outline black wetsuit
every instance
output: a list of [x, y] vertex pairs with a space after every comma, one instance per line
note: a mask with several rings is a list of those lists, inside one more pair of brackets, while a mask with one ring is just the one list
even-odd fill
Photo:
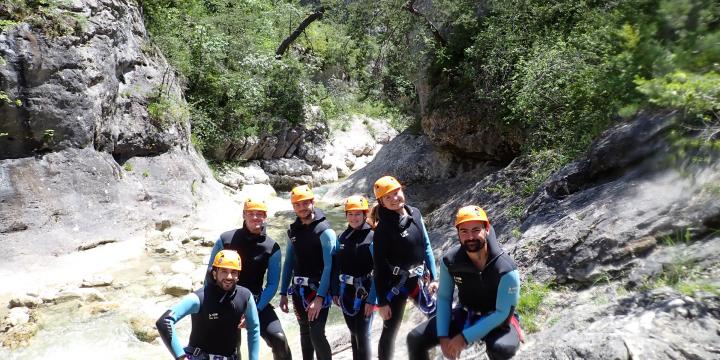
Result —
[[[364, 310], [366, 303], [377, 304], [376, 293], [371, 274], [373, 269], [372, 248], [374, 231], [366, 222], [359, 230], [348, 227], [338, 238], [338, 246], [333, 261], [333, 274], [331, 284], [334, 297], [342, 295], [340, 299], [345, 310], [343, 315], [351, 334], [351, 343], [354, 360], [369, 360], [372, 355], [370, 336], [370, 329], [373, 316], [365, 317]], [[368, 297], [360, 301], [355, 286], [345, 282], [344, 287], [340, 280], [341, 275], [350, 275], [355, 282], [360, 281]]]
[[[460, 333], [468, 344], [481, 340], [485, 342], [488, 357], [493, 360], [510, 359], [519, 348], [521, 330], [513, 311], [519, 299], [520, 280], [516, 265], [497, 243], [494, 230], [487, 235], [488, 253], [488, 260], [481, 272], [469, 257], [464, 249], [458, 245], [449, 250], [442, 260], [440, 274], [440, 284], [438, 296], [437, 316], [419, 325], [409, 333], [407, 339], [409, 358], [413, 360], [429, 360], [428, 351], [439, 343], [439, 337], [452, 337]], [[451, 310], [453, 295], [456, 286], [458, 290], [458, 308]]]
[[[394, 341], [402, 319], [408, 295], [403, 293], [393, 296], [388, 301], [388, 294], [393, 286], [400, 280], [400, 276], [392, 274], [392, 267], [398, 267], [405, 270], [424, 264], [429, 269], [431, 278], [436, 279], [435, 261], [425, 227], [419, 209], [405, 205], [405, 209], [408, 215], [401, 217], [397, 212], [389, 210], [381, 205], [378, 212], [379, 221], [374, 233], [374, 259], [375, 281], [379, 306], [389, 305], [392, 313], [391, 319], [385, 320], [378, 347], [378, 356], [379, 360], [392, 359], [394, 350]], [[406, 288], [416, 287], [417, 278], [408, 278], [402, 286]]]
[[[272, 238], [267, 236], [264, 226], [260, 235], [251, 233], [244, 228], [229, 231], [222, 234], [213, 248], [210, 259], [214, 258], [215, 254], [221, 250], [233, 250], [239, 253], [242, 263], [242, 270], [239, 275], [238, 285], [248, 288], [253, 294], [256, 300], [259, 316], [261, 336], [272, 350], [274, 359], [279, 360], [291, 359], [292, 355], [280, 321], [270, 301], [277, 291], [280, 274], [281, 251], [279, 246]], [[266, 288], [262, 286], [266, 270], [268, 274]], [[207, 276], [206, 282], [210, 280]]]
[[[281, 295], [286, 295], [291, 279], [296, 278], [308, 278], [311, 284], [302, 286], [293, 285], [292, 298], [293, 306], [300, 329], [302, 354], [304, 360], [312, 360], [315, 353], [319, 360], [331, 359], [331, 351], [330, 346], [325, 336], [325, 324], [327, 320], [330, 300], [329, 295], [329, 290], [332, 262], [332, 253], [335, 247], [336, 237], [322, 211], [314, 208], [314, 220], [309, 224], [303, 224], [298, 217], [295, 222], [291, 224], [288, 233], [289, 238], [283, 270], [281, 290]], [[306, 307], [316, 296], [323, 298], [323, 307], [314, 321], [309, 322]]]

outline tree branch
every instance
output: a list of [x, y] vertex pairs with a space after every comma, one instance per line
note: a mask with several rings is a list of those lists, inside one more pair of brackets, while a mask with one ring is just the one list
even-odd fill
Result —
[[293, 32], [281, 42], [276, 51], [276, 58], [281, 58], [287, 50], [292, 43], [297, 39], [311, 23], [322, 18], [324, 13], [325, 9], [324, 7], [319, 7], [315, 12], [311, 14], [301, 22]]
[[442, 36], [439, 31], [430, 20], [423, 14], [413, 7], [416, 0], [408, 0], [403, 7], [403, 8], [409, 12], [413, 15], [420, 18], [424, 21], [427, 28], [432, 34], [436, 41], [443, 47], [447, 47], [447, 42]]

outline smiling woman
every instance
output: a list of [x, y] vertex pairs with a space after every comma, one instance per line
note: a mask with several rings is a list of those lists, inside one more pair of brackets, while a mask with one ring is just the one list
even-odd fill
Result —
[[374, 183], [374, 192], [378, 202], [378, 222], [375, 230], [373, 254], [374, 261], [375, 281], [378, 296], [379, 312], [384, 322], [377, 353], [380, 360], [393, 358], [395, 338], [403, 317], [406, 302], [410, 297], [420, 310], [429, 315], [434, 313], [434, 303], [430, 297], [437, 287], [435, 261], [430, 242], [420, 211], [416, 208], [408, 206], [401, 185], [398, 180], [391, 176], [383, 176]]

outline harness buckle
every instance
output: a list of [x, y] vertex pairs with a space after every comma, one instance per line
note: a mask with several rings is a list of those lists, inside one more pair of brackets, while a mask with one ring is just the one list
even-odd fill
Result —
[[392, 271], [393, 276], [394, 275], [398, 275], [400, 270], [400, 267], [396, 266], [395, 266]]
[[368, 292], [367, 291], [364, 287], [360, 286], [356, 288], [356, 298], [358, 298], [358, 297], [362, 299], [366, 298], [368, 296]]
[[202, 353], [203, 352], [202, 349], [196, 347], [196, 348], [193, 349], [193, 354], [192, 352], [193, 357], [199, 357]]
[[395, 295], [399, 295], [400, 291], [397, 287], [392, 287], [390, 291]]
[[307, 286], [309, 283], [309, 278], [305, 277], [303, 277], [295, 276], [293, 280], [294, 280], [294, 284], [300, 286]]

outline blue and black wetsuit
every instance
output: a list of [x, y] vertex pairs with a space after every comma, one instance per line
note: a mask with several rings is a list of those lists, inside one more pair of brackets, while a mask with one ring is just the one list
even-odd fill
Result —
[[[267, 236], [264, 226], [260, 234], [253, 234], [244, 227], [223, 233], [216, 242], [211, 252], [210, 259], [214, 259], [215, 255], [222, 250], [233, 250], [239, 253], [242, 263], [242, 270], [239, 274], [238, 285], [249, 289], [256, 298], [260, 324], [260, 334], [272, 351], [275, 360], [291, 359], [292, 357], [281, 323], [270, 302], [276, 293], [278, 288], [281, 268], [281, 251], [279, 246], [272, 238]], [[208, 274], [205, 280], [207, 284], [212, 282], [211, 274], [212, 264], [208, 264]], [[267, 270], [267, 278], [265, 287], [261, 286]]]
[[[373, 251], [373, 229], [366, 223], [359, 229], [347, 228], [338, 238], [338, 245], [333, 259], [332, 292], [334, 296], [340, 296], [340, 300], [344, 310], [344, 317], [351, 334], [351, 343], [354, 360], [370, 360], [372, 353], [370, 345], [370, 330], [373, 316], [365, 317], [364, 308], [366, 303], [377, 305], [375, 285], [372, 279], [373, 263], [372, 255]], [[364, 291], [365, 299], [360, 296]], [[363, 284], [356, 288], [355, 284]], [[340, 281], [341, 276], [346, 281]]]
[[377, 299], [380, 306], [389, 305], [393, 316], [385, 321], [378, 346], [378, 359], [392, 359], [394, 350], [394, 340], [403, 317], [405, 304], [409, 295], [405, 292], [389, 296], [392, 288], [397, 285], [405, 289], [414, 289], [417, 285], [417, 278], [409, 278], [402, 284], [398, 284], [402, 278], [400, 274], [393, 274], [393, 268], [397, 267], [404, 270], [408, 270], [425, 264], [432, 280], [437, 278], [435, 262], [428, 235], [419, 209], [405, 205], [405, 209], [408, 215], [403, 216], [380, 205], [378, 211], [379, 221], [374, 234], [374, 257], [375, 283], [377, 291]]
[[319, 360], [331, 359], [331, 350], [325, 335], [325, 329], [329, 308], [324, 306], [315, 320], [311, 322], [308, 321], [306, 306], [316, 295], [324, 299], [324, 304], [330, 304], [329, 289], [332, 266], [332, 255], [336, 242], [336, 236], [322, 210], [314, 209], [314, 220], [309, 224], [303, 224], [298, 217], [290, 226], [281, 286], [281, 295], [286, 295], [291, 279], [307, 281], [306, 285], [299, 285], [293, 281], [292, 297], [295, 313], [298, 320], [300, 330], [303, 359], [312, 360], [315, 352]]
[[[257, 360], [259, 356], [259, 324], [257, 311], [253, 297], [249, 290], [239, 286], [230, 291], [225, 291], [215, 284], [209, 284], [204, 287], [182, 298], [180, 302], [174, 305], [157, 320], [156, 325], [162, 339], [165, 344], [176, 359], [185, 355], [190, 359], [206, 357], [208, 354], [224, 356], [230, 358], [239, 358], [238, 347], [241, 335], [238, 325], [244, 315], [248, 336], [247, 343], [250, 360]], [[183, 348], [175, 332], [175, 324], [187, 314], [191, 314], [192, 326], [188, 347]]]
[[[436, 317], [421, 324], [408, 334], [407, 340], [410, 360], [428, 359], [428, 350], [439, 344], [439, 337], [452, 337], [461, 333], [468, 344], [481, 340], [485, 341], [487, 354], [491, 360], [510, 359], [519, 348], [521, 332], [514, 310], [519, 300], [520, 283], [518, 270], [513, 260], [502, 249], [497, 242], [493, 228], [486, 238], [488, 246], [488, 261], [484, 269], [480, 270], [472, 262], [465, 251], [457, 244], [443, 257], [441, 265]], [[451, 310], [455, 286], [458, 290], [458, 299], [460, 307]]]

